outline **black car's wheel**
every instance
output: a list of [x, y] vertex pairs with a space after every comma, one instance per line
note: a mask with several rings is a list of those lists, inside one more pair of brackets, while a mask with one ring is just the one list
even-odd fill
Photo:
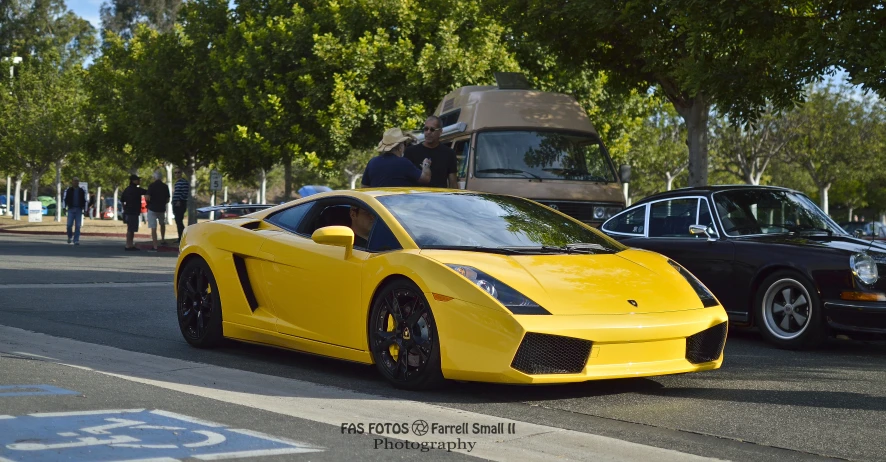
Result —
[[369, 338], [371, 353], [380, 373], [396, 387], [415, 390], [433, 388], [443, 383], [440, 358], [440, 346], [435, 323], [429, 304], [419, 288], [412, 281], [396, 280], [382, 288], [372, 307], [369, 325]]
[[769, 341], [782, 348], [791, 349], [812, 348], [820, 345], [827, 339], [828, 331], [824, 318], [822, 304], [814, 287], [800, 274], [790, 271], [779, 271], [766, 278], [761, 285], [756, 295], [755, 312], [757, 323], [763, 336]]
[[181, 271], [178, 283], [177, 312], [180, 329], [186, 341], [193, 346], [200, 348], [208, 348], [218, 345], [223, 338], [221, 302], [213, 273], [206, 262], [200, 258], [196, 258], [189, 261]]

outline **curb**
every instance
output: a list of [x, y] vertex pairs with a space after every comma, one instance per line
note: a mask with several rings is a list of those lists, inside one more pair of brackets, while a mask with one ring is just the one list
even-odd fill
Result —
[[[33, 231], [11, 230], [0, 228], [0, 233], [16, 234], [29, 235], [27, 234], [38, 235], [54, 235], [65, 236], [67, 235], [66, 231]], [[103, 233], [81, 232], [80, 236], [107, 237], [117, 237], [126, 238], [126, 233]], [[134, 238], [144, 238], [151, 239], [151, 234], [135, 234]]]

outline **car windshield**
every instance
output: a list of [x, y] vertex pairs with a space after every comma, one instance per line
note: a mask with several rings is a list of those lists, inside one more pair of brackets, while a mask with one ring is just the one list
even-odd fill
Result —
[[591, 135], [520, 130], [522, 131], [504, 131], [482, 132], [477, 135], [474, 175], [478, 178], [531, 178], [543, 180], [569, 180], [603, 182], [616, 182], [616, 175], [608, 155], [599, 139]]
[[795, 192], [763, 189], [744, 189], [717, 192], [713, 196], [716, 209], [726, 234], [730, 236], [767, 234], [812, 233], [844, 234], [843, 230], [806, 196]]
[[464, 248], [468, 250], [499, 249], [520, 249], [538, 252], [564, 250], [571, 244], [587, 244], [581, 248], [597, 253], [613, 253], [624, 249], [621, 245], [575, 221], [527, 200], [509, 196], [463, 193], [425, 193], [417, 194], [382, 196], [377, 198], [397, 219], [420, 248]]

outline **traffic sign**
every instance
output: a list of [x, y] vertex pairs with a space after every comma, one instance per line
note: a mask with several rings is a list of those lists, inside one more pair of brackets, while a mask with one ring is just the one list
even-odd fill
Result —
[[220, 173], [216, 170], [212, 170], [210, 174], [210, 191], [218, 191], [223, 188], [222, 183], [222, 177]]

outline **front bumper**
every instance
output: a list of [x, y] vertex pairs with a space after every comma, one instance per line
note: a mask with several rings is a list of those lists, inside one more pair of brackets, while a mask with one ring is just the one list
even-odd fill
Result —
[[833, 328], [838, 330], [873, 333], [886, 333], [886, 302], [868, 302], [837, 300], [824, 301], [825, 314], [829, 325]]
[[[603, 379], [652, 376], [712, 370], [719, 368], [723, 360], [722, 351], [727, 315], [721, 306], [663, 313], [565, 316], [517, 316], [457, 300], [447, 302], [432, 303], [441, 343], [441, 363], [444, 377], [458, 380], [526, 384], [564, 383]], [[719, 350], [713, 355], [698, 355], [698, 334], [716, 326], [722, 327]], [[526, 360], [526, 340], [538, 345], [538, 339], [547, 337], [559, 348], [572, 342], [572, 347], [564, 348], [562, 356], [543, 352], [533, 356], [535, 362]], [[581, 362], [575, 370], [565, 366], [566, 358]], [[582, 350], [581, 344], [585, 344], [588, 349]], [[711, 342], [704, 342], [709, 350]], [[545, 357], [551, 361], [543, 365]]]

